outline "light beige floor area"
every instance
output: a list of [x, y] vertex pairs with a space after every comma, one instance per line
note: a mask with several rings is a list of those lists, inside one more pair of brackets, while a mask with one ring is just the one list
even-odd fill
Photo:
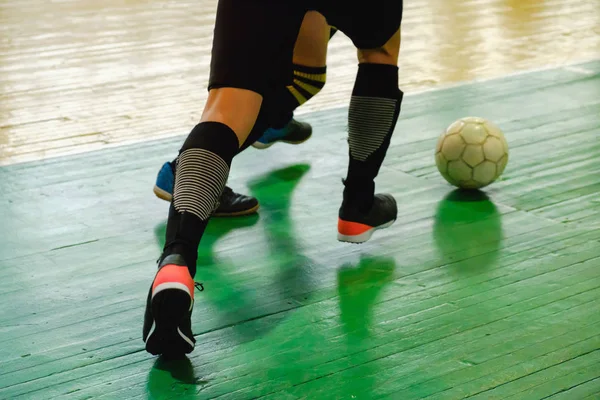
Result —
[[[110, 146], [186, 133], [198, 118], [205, 99], [210, 47], [216, 0], [126, 1], [118, 0], [94, 1], [0, 0], [0, 165], [86, 151]], [[400, 86], [408, 93], [461, 81], [497, 77], [522, 70], [564, 65], [600, 57], [600, 0], [416, 0], [405, 2]], [[348, 39], [339, 34], [330, 45], [328, 84], [320, 94], [299, 110], [299, 113], [346, 105], [356, 69], [355, 53]]]

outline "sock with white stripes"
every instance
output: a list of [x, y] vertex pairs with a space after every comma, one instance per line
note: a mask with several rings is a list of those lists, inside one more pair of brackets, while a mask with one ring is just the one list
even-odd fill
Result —
[[359, 65], [349, 109], [348, 121], [349, 163], [347, 177], [344, 182], [344, 206], [357, 207], [362, 210], [371, 209], [375, 188], [374, 180], [377, 175], [384, 159], [399, 115], [403, 93], [398, 87], [398, 67], [392, 65], [363, 63]]
[[218, 204], [218, 200], [226, 184], [232, 160], [239, 148], [238, 138], [230, 128], [224, 124], [216, 122], [202, 122], [192, 130], [180, 151], [176, 166], [175, 183], [173, 198], [168, 218], [165, 247], [161, 259], [170, 254], [182, 254], [193, 277], [195, 275], [197, 254], [199, 244], [209, 219]]

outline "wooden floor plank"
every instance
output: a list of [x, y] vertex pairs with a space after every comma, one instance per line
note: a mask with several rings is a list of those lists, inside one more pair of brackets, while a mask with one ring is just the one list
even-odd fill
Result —
[[[315, 136], [301, 147], [281, 146], [267, 152], [249, 151], [236, 158], [230, 185], [257, 196], [263, 205], [258, 217], [215, 220], [208, 229], [199, 254], [198, 280], [206, 285], [194, 309], [193, 327], [199, 345], [187, 362], [164, 365], [145, 353], [140, 337], [143, 306], [153, 266], [163, 244], [167, 205], [153, 198], [151, 190], [158, 167], [177, 150], [181, 137], [4, 167], [0, 167], [0, 301], [10, 307], [0, 307], [0, 398], [258, 398], [374, 397], [455, 399], [468, 395], [483, 398], [564, 398], [594, 396], [598, 391], [600, 268], [598, 181], [598, 89], [600, 62], [589, 62], [570, 69], [561, 68], [408, 96], [378, 187], [392, 192], [399, 201], [399, 222], [362, 247], [335, 243], [335, 219], [347, 154], [344, 145], [347, 109], [332, 109], [305, 115], [315, 128]], [[486, 195], [468, 199], [452, 190], [436, 172], [430, 155], [439, 131], [450, 121], [469, 112], [501, 123], [511, 146], [511, 161], [503, 179], [486, 189]], [[97, 43], [87, 50], [106, 62], [113, 55]], [[65, 38], [51, 50], [63, 55], [73, 51]], [[150, 73], [145, 88], [164, 92], [165, 81], [152, 82]], [[169, 2], [173, 16], [183, 14], [183, 7]], [[587, 2], [578, 1], [572, 7], [590, 10]], [[93, 16], [95, 8], [90, 4], [82, 15]], [[122, 42], [123, 52], [138, 42]], [[38, 4], [33, 0], [21, 4], [24, 9]], [[27, 125], [26, 113], [18, 123]]]
[[574, 399], [590, 399], [595, 397], [597, 398], [600, 393], [600, 376], [572, 387], [563, 390], [551, 396], [547, 397], [547, 399], [557, 400]]
[[[438, 328], [438, 332], [442, 332], [450, 330], [451, 332], [452, 330], [442, 326], [439, 330]], [[232, 368], [228, 367], [223, 367], [217, 368], [223, 370], [224, 372]], [[220, 358], [219, 359], [221, 360], [216, 362], [220, 365], [223, 365], [224, 360]], [[205, 355], [199, 356], [200, 357], [204, 359], [206, 358], [207, 354], [203, 354]], [[317, 314], [315, 312], [310, 312], [309, 315]], [[238, 367], [239, 368], [245, 368], [243, 364]], [[65, 375], [70, 378], [72, 377], [72, 374], [68, 375]], [[294, 338], [293, 337], [289, 337], [288, 341], [289, 340]], [[477, 308], [479, 306], [475, 305], [473, 307]], [[253, 357], [254, 360], [257, 361], [256, 357]], [[427, 331], [424, 328], [423, 333]], [[47, 393], [49, 389], [47, 387], [46, 391]], [[248, 354], [243, 357], [245, 357], [249, 356], [249, 354]], [[474, 321], [478, 318], [474, 318], [473, 321], [476, 322]], [[405, 321], [400, 321], [405, 323], [407, 322]], [[439, 325], [440, 322], [435, 323]], [[287, 334], [286, 337], [288, 337]], [[428, 336], [426, 335], [425, 335], [423, 336]], [[417, 340], [422, 340], [420, 339], [419, 339]], [[283, 355], [284, 354], [280, 355], [283, 356]], [[309, 361], [307, 360], [306, 360], [307, 362]], [[447, 329], [442, 329], [445, 328]], [[293, 351], [292, 354], [293, 356]]]
[[[489, 362], [477, 364], [464, 360], [452, 358], [445, 364], [435, 359], [421, 359], [419, 369], [394, 367], [391, 371], [375, 365], [379, 363], [392, 364], [383, 360], [375, 360], [371, 365], [365, 364], [342, 373], [334, 379], [333, 377], [325, 377], [325, 382], [311, 381], [315, 391], [320, 389], [320, 396], [326, 396], [330, 394], [339, 396], [344, 391], [339, 388], [351, 386], [356, 392], [361, 390], [361, 382], [352, 380], [352, 376], [360, 376], [377, 384], [370, 388], [368, 394], [373, 397], [398, 398], [461, 398], [468, 396], [467, 392], [459, 392], [456, 388], [460, 383], [471, 380], [483, 375], [485, 380], [492, 381], [497, 377], [507, 373], [512, 368], [518, 368], [538, 355], [544, 355], [548, 349], [547, 344], [555, 347], [558, 342], [562, 347], [585, 342], [586, 338], [579, 332], [572, 332], [567, 335], [531, 345], [513, 353], [500, 353], [498, 357]], [[448, 374], [439, 376], [429, 375], [427, 369], [434, 365], [442, 371], [446, 368], [450, 368], [449, 363], [454, 364]], [[290, 393], [297, 395], [304, 393], [313, 393], [306, 388], [298, 387]], [[418, 353], [413, 352], [408, 359], [418, 358]], [[271, 398], [279, 397], [276, 392]], [[423, 383], [423, 377], [429, 378]], [[402, 353], [398, 358], [404, 358]], [[384, 376], [378, 376], [383, 371]], [[327, 391], [326, 387], [330, 388], [331, 392]], [[413, 372], [407, 374], [407, 370]], [[454, 388], [447, 392], [448, 388]]]
[[[560, 373], [567, 375], [557, 377], [548, 382], [547, 378], [542, 376], [542, 374], [538, 374], [537, 379], [539, 384], [528, 390], [520, 392], [512, 396], [512, 399], [520, 399], [525, 397], [532, 398], [543, 398], [571, 387], [579, 385], [599, 377], [600, 372], [598, 372], [597, 363], [585, 368], [573, 368], [572, 365], [568, 366], [564, 363], [556, 366]], [[575, 399], [576, 394], [570, 393]], [[573, 372], [568, 373], [569, 367]], [[576, 396], [583, 397], [581, 393]]]
[[[510, 269], [500, 267], [504, 264], [501, 257], [499, 263], [493, 274], [488, 273], [465, 277], [461, 281], [457, 276], [450, 275], [442, 269], [436, 268], [432, 270], [424, 270], [419, 272], [415, 275], [411, 274], [407, 275], [408, 271], [403, 272], [404, 277], [398, 276], [398, 284], [413, 282], [418, 282], [429, 290], [417, 292], [418, 296], [412, 295], [403, 291], [394, 294], [394, 297], [402, 296], [417, 300], [430, 298], [438, 294], [446, 293], [446, 298], [454, 293], [461, 293], [456, 290], [463, 288], [467, 288], [475, 284], [480, 285], [480, 291], [490, 290], [501, 284], [506, 284], [527, 278], [539, 273], [548, 270], [542, 269], [529, 268], [517, 274], [507, 275], [511, 273]], [[84, 312], [88, 313], [92, 312], [93, 318], [88, 318], [82, 319], [92, 321], [95, 318], [106, 315], [107, 316], [111, 314], [111, 309], [103, 310], [99, 306], [99, 310], [102, 314], [95, 315], [91, 308], [84, 311], [66, 309], [67, 313], [60, 307], [54, 307], [47, 310], [36, 310], [36, 314], [24, 319], [22, 317], [17, 320], [6, 320], [7, 323], [22, 323], [26, 325], [19, 328], [18, 326], [6, 335], [7, 338], [16, 337], [21, 337], [28, 332], [27, 323], [32, 323], [44, 321], [44, 329], [38, 333], [42, 337], [45, 333], [46, 329], [55, 329], [64, 325], [64, 319], [70, 319], [81, 322]], [[319, 300], [318, 292], [322, 289], [335, 287], [335, 281], [326, 280], [321, 282], [322, 285], [315, 287], [305, 293], [313, 299], [302, 303], [306, 305]], [[121, 267], [122, 271], [114, 277], [122, 281], [124, 285], [131, 285], [130, 281], [135, 280], [135, 273], [131, 270]], [[124, 308], [136, 302], [129, 296], [121, 299], [115, 306], [120, 308], [122, 303]], [[566, 252], [569, 248], [564, 248], [564, 244], [568, 244], [568, 239], [566, 242], [562, 241], [557, 242], [552, 251]], [[469, 268], [469, 264], [474, 262], [468, 259], [466, 263], [451, 264], [450, 267], [457, 270], [465, 268]], [[519, 258], [511, 258], [510, 262], [507, 266], [516, 270], [523, 264], [519, 264]], [[53, 315], [56, 311], [58, 313], [57, 317], [52, 319], [46, 318], [41, 320], [37, 313]], [[105, 297], [104, 293], [91, 298], [91, 300], [100, 301]], [[527, 257], [533, 255], [531, 248], [526, 248], [528, 252], [521, 257]], [[540, 248], [540, 254], [548, 252], [551, 248], [545, 247]], [[88, 284], [80, 280], [77, 284], [87, 286]], [[112, 289], [119, 290], [119, 286], [112, 286]], [[93, 274], [91, 279], [96, 279], [97, 274]], [[231, 323], [237, 323], [241, 320], [232, 320]], [[264, 292], [264, 295], [269, 296], [269, 292]], [[216, 304], [221, 300], [215, 298]], [[219, 283], [218, 280], [214, 282], [215, 286]], [[578, 241], [582, 239], [578, 237], [574, 240]], [[440, 273], [431, 274], [437, 270]], [[582, 246], [577, 246], [578, 249], [582, 249]], [[448, 292], [449, 288], [457, 292], [452, 291]], [[485, 255], [480, 259], [485, 260]], [[205, 328], [208, 321], [204, 322]], [[486, 279], [491, 281], [487, 284]], [[516, 240], [523, 240], [523, 238], [519, 238]], [[436, 281], [436, 285], [431, 284]], [[261, 312], [258, 308], [256, 312]], [[216, 308], [210, 312], [216, 311]], [[597, 237], [600, 235], [593, 235]]]
[[[68, 1], [54, 2], [1, 0], [0, 5], [0, 32], [5, 39], [0, 44], [0, 97], [3, 106], [0, 112], [0, 165], [104, 148], [111, 145], [181, 134], [178, 130], [197, 120], [206, 97], [206, 84], [216, 0], [191, 1], [171, 0], [158, 2], [109, 0], [97, 4]], [[546, 1], [528, 0], [454, 0], [434, 5], [425, 0], [405, 4], [400, 84], [408, 92], [469, 80], [494, 78], [525, 69], [572, 64], [600, 56], [600, 36], [597, 30], [600, 7], [595, 0]], [[350, 41], [339, 33], [332, 41], [328, 59], [330, 82], [318, 96], [304, 107], [302, 112], [318, 111], [326, 107], [346, 106], [356, 72], [356, 57]], [[583, 78], [595, 69], [582, 67], [564, 71]], [[23, 24], [22, 20], [35, 20], [37, 24]]]
[[[34, 355], [27, 358], [28, 362], [32, 365], [36, 365], [42, 361], [48, 359], [48, 356], [42, 356], [42, 357]], [[99, 355], [99, 352], [95, 350], [93, 344], [91, 349], [89, 343], [85, 343], [83, 346], [87, 347], [89, 351], [89, 355], [93, 355], [97, 359]], [[62, 359], [54, 363], [54, 364], [62, 366], [67, 371], [70, 363], [68, 360]], [[73, 362], [77, 363], [82, 356], [80, 355], [75, 355], [73, 358]], [[77, 352], [82, 353], [81, 348], [76, 344], [72, 346]], [[67, 349], [57, 349], [59, 350], [54, 352], [56, 355], [57, 351], [60, 355], [60, 351], [64, 352]], [[23, 364], [17, 358], [16, 365]], [[425, 281], [430, 278], [425, 277], [422, 281]], [[13, 375], [18, 376], [18, 371]], [[60, 322], [60, 318], [56, 323], [59, 324]], [[206, 321], [202, 325], [206, 326]], [[53, 355], [51, 351], [50, 356]], [[63, 319], [68, 317], [64, 316]], [[118, 309], [114, 310], [118, 312]], [[7, 364], [7, 366], [11, 365], [11, 364]], [[77, 319], [77, 316], [74, 317]]]
[[[102, 390], [103, 391], [108, 389], [104, 385], [104, 388], [100, 387], [94, 388], [93, 386], [90, 390], [89, 386], [87, 389], [82, 389], [82, 393], [78, 393], [83, 396], [90, 393], [95, 393], [100, 394]], [[386, 378], [388, 377], [389, 381], [393, 381], [395, 376], [400, 377], [402, 377], [402, 374], [385, 374]], [[510, 362], [515, 363], [519, 362], [516, 360], [510, 355], [508, 355], [507, 358]], [[116, 387], [122, 384], [124, 387], [128, 387], [131, 383], [131, 381], [128, 382], [123, 382], [120, 384], [117, 383]], [[318, 385], [318, 387], [322, 390], [327, 387], [331, 388], [330, 390], [335, 390], [331, 387], [336, 387], [336, 386], [332, 386]], [[422, 363], [423, 362], [425, 369], [427, 365], [432, 365], [428, 362], [423, 360], [421, 356], [420, 358]], [[547, 347], [546, 347], [542, 346], [538, 346], [539, 351], [547, 351]], [[375, 370], [381, 371], [379, 373], [386, 370], [384, 369], [380, 370], [376, 368], [371, 368], [370, 370], [371, 374]], [[559, 338], [558, 341], [556, 340], [554, 341], [559, 343], [564, 343], [565, 339], [563, 338]], [[126, 378], [123, 379], [133, 379], [131, 380], [139, 379], [139, 375], [136, 379], [136, 377], [138, 375]], [[413, 351], [414, 356], [415, 360], [419, 358], [419, 357], [418, 353]], [[202, 369], [204, 366], [201, 364], [194, 366], [198, 369]], [[136, 370], [141, 372], [137, 372], [137, 374], [143, 374], [146, 372], [142, 372], [142, 370], [138, 369]], [[353, 356], [354, 360], [356, 360], [360, 359], [360, 356]], [[316, 393], [314, 392], [306, 391], [303, 393]], [[224, 373], [228, 373], [226, 372], [232, 373], [225, 369]], [[115, 382], [111, 382], [111, 386], [115, 385]], [[406, 359], [403, 354], [402, 356], [402, 360]], [[344, 387], [348, 387], [342, 384], [342, 386], [337, 386], [338, 387]], [[421, 349], [420, 353], [422, 354], [422, 350], [426, 350], [425, 349]], [[290, 364], [289, 367], [290, 368], [294, 368]], [[367, 375], [365, 379], [370, 379]], [[278, 398], [278, 393], [274, 398]], [[120, 374], [121, 377], [125, 376], [122, 374]], [[572, 333], [569, 337], [573, 337]], [[495, 362], [492, 366], [496, 366]], [[298, 369], [299, 369], [303, 368], [299, 366]], [[288, 368], [287, 367], [283, 367], [282, 365], [282, 368]], [[406, 354], [407, 357], [410, 354]], [[196, 361], [193, 358], [192, 361]], [[352, 381], [353, 380], [349, 380], [348, 382]], [[578, 335], [575, 335], [575, 339], [576, 337]], [[423, 376], [421, 372], [421, 377]], [[530, 357], [531, 353], [529, 356], [526, 357]], [[342, 379], [342, 383], [344, 382]], [[366, 365], [365, 367], [362, 368], [366, 368]], [[499, 365], [502, 366], [502, 364]], [[415, 349], [418, 350], [420, 349]], [[492, 363], [487, 363], [490, 364]], [[510, 365], [512, 364], [507, 364]], [[347, 375], [346, 378], [348, 377]], [[324, 382], [319, 382], [322, 383]], [[236, 393], [239, 394], [241, 393]], [[235, 394], [234, 397], [235, 399]]]
[[[565, 384], [565, 382], [560, 380], [561, 377], [566, 377], [572, 380], [574, 379], [568, 375], [576, 371], [585, 377], [589, 376], [597, 376], [597, 366], [600, 361], [600, 352], [597, 348], [600, 338], [597, 337], [595, 341], [591, 344], [585, 343], [573, 349], [569, 348], [565, 349], [566, 354], [562, 354], [557, 364], [552, 365], [545, 369], [536, 373], [532, 374], [498, 387], [489, 392], [485, 392], [473, 397], [475, 399], [484, 399], [521, 398], [529, 393], [523, 393], [523, 388], [533, 387], [540, 390], [538, 385], [549, 380], [555, 381], [556, 389], [561, 389], [560, 383]], [[549, 392], [543, 392], [539, 394], [542, 397], [546, 396]]]

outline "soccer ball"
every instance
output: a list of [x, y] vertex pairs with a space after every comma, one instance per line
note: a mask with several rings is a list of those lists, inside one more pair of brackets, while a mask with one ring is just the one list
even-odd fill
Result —
[[503, 173], [508, 161], [508, 145], [503, 133], [498, 127], [485, 119], [474, 117], [466, 117], [453, 122], [440, 137], [437, 143], [435, 157], [437, 167], [442, 176], [452, 185], [465, 189], [477, 189], [485, 187], [495, 181]]

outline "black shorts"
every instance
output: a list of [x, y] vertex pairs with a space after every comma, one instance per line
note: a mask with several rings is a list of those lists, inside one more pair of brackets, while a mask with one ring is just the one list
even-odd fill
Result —
[[380, 47], [387, 42], [400, 27], [402, 16], [403, 4], [402, 0], [371, 0], [367, 1], [331, 0], [219, 0], [213, 42], [209, 88], [228, 87], [247, 89], [266, 96], [278, 86], [287, 83], [292, 72], [293, 50], [305, 13], [310, 10], [315, 10], [324, 15], [330, 25], [334, 26], [348, 36], [358, 49], [370, 49]]
[[373, 49], [383, 46], [396, 32], [400, 27], [403, 10], [403, 0], [370, 0], [366, 1], [334, 0], [314, 0], [319, 4], [315, 9], [324, 15], [330, 25], [335, 27], [351, 39], [357, 49]]

